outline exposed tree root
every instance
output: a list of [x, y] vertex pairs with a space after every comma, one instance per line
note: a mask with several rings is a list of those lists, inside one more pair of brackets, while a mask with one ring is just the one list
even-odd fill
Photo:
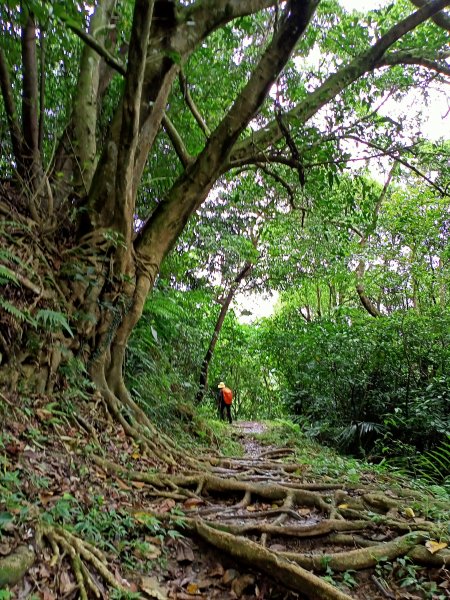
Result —
[[279, 458], [284, 457], [290, 455], [294, 453], [294, 450], [291, 448], [286, 448], [277, 448], [268, 450], [260, 453], [258, 459], [265, 458], [269, 458], [267, 457], [274, 458]]
[[302, 566], [303, 568], [313, 570], [317, 572], [325, 572], [328, 566], [334, 571], [340, 572], [350, 570], [356, 571], [374, 567], [382, 558], [391, 561], [401, 556], [405, 556], [409, 552], [418, 544], [424, 540], [425, 534], [418, 532], [414, 532], [387, 542], [368, 547], [351, 550], [335, 554], [328, 554], [308, 555], [291, 552], [277, 552], [277, 554]]
[[7, 556], [0, 559], [0, 588], [7, 586], [13, 586], [20, 581], [21, 581], [25, 574], [35, 561], [35, 553], [33, 549], [25, 545], [21, 545], [16, 548], [14, 552]]
[[258, 568], [269, 573], [277, 580], [290, 589], [299, 590], [312, 600], [348, 600], [352, 598], [312, 573], [278, 556], [255, 542], [212, 528], [203, 521], [199, 519], [195, 521], [195, 530], [200, 537], [231, 556], [244, 562], [254, 568]]
[[[287, 453], [271, 450], [254, 459], [218, 459], [209, 456], [206, 462], [184, 460], [189, 469], [181, 473], [173, 467], [181, 451], [169, 443], [159, 444], [158, 436], [148, 426], [147, 417], [138, 423], [130, 414], [131, 408], [119, 409], [115, 396], [111, 395], [111, 413], [133, 439], [141, 441], [142, 450], [163, 460], [169, 456], [173, 459], [167, 472], [147, 472], [129, 468], [100, 456], [89, 454], [89, 458], [108, 474], [127, 482], [140, 482], [143, 495], [136, 510], [139, 514], [146, 513], [173, 527], [172, 516], [163, 506], [158, 513], [158, 498], [170, 498], [180, 503], [185, 513], [181, 532], [198, 536], [221, 552], [262, 571], [288, 588], [316, 600], [348, 600], [352, 597], [319, 577], [328, 567], [336, 572], [372, 570], [383, 558], [392, 562], [407, 555], [415, 563], [432, 567], [440, 567], [450, 564], [450, 552], [442, 551], [432, 555], [423, 544], [424, 540], [439, 535], [436, 524], [422, 519], [407, 519], [404, 513], [407, 494], [389, 495], [376, 491], [370, 486], [344, 490], [335, 483], [309, 483], [300, 476], [302, 465], [266, 459], [277, 456], [284, 459]], [[99, 597], [98, 576], [110, 586], [119, 590], [125, 589], [110, 570], [102, 553], [62, 528], [41, 524], [39, 535], [49, 543], [53, 551], [53, 563], [60, 561], [62, 555], [69, 556], [81, 599]], [[145, 497], [157, 500], [146, 509]], [[382, 594], [390, 597], [388, 587]], [[377, 579], [372, 585], [378, 588]]]
[[415, 546], [408, 552], [408, 556], [417, 564], [429, 567], [446, 567], [450, 565], [450, 551], [446, 550], [442, 550], [436, 554], [432, 554], [423, 546]]
[[79, 597], [83, 600], [88, 600], [90, 593], [99, 599], [102, 595], [96, 583], [87, 566], [90, 565], [110, 587], [124, 592], [129, 591], [122, 584], [118, 582], [112, 572], [108, 569], [106, 557], [96, 548], [87, 542], [80, 539], [65, 529], [61, 527], [40, 523], [37, 528], [36, 533], [36, 539], [38, 546], [42, 547], [44, 537], [49, 543], [53, 552], [53, 556], [51, 562], [52, 565], [57, 564], [61, 556], [60, 549], [70, 557], [73, 571], [77, 584], [79, 592]]

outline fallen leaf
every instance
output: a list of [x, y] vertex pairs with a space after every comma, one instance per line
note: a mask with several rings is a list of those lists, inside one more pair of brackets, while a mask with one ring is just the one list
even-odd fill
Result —
[[204, 500], [203, 500], [199, 498], [188, 498], [183, 504], [184, 508], [192, 508], [200, 505], [204, 505], [205, 504]]
[[281, 544], [273, 543], [275, 544], [271, 544], [269, 548], [270, 550], [275, 552], [284, 551], [286, 550], [286, 546], [285, 546]]
[[308, 508], [301, 508], [297, 510], [298, 514], [302, 516], [307, 516], [311, 514], [311, 510]]
[[195, 559], [194, 554], [192, 549], [189, 545], [182, 543], [181, 542], [178, 546], [177, 550], [176, 559], [179, 563], [184, 562], [194, 562]]
[[71, 593], [77, 586], [75, 582], [71, 580], [69, 575], [67, 571], [61, 571], [59, 582], [59, 592], [61, 596], [67, 595]]
[[37, 409], [36, 408], [35, 413], [39, 419], [39, 420], [43, 421], [47, 421], [51, 419], [53, 416], [53, 414], [49, 411], [45, 409]]
[[124, 587], [129, 588], [130, 586], [129, 582], [124, 578], [122, 576], [117, 566], [114, 571], [114, 577], [117, 582]]
[[46, 564], [41, 563], [39, 566], [39, 571], [38, 569], [39, 577], [40, 579], [45, 580], [43, 579], [47, 579], [50, 577], [51, 573]]
[[144, 538], [146, 542], [149, 542], [155, 545], [160, 546], [162, 545], [162, 541], [160, 538], [153, 536], [147, 535], [146, 534]]
[[158, 600], [167, 600], [167, 595], [164, 589], [160, 585], [156, 577], [143, 576], [141, 579], [140, 586], [143, 591], [152, 598], [156, 598]]
[[132, 486], [136, 488], [137, 489], [141, 489], [145, 487], [145, 482], [136, 481], [132, 481]]
[[437, 553], [438, 551], [447, 547], [448, 545], [447, 543], [441, 542], [442, 543], [432, 540], [428, 540], [425, 544], [425, 546], [430, 553], [433, 554]]
[[248, 505], [246, 508], [246, 510], [250, 512], [254, 512], [258, 510], [258, 508], [254, 505]]
[[240, 576], [233, 580], [232, 585], [232, 589], [238, 599], [242, 596], [244, 591], [250, 586], [254, 585], [255, 581], [255, 577], [252, 575], [247, 574], [247, 575]]
[[140, 458], [141, 458], [141, 454], [137, 452], [133, 452], [131, 455], [132, 458], [136, 460]]
[[414, 511], [411, 507], [407, 507], [406, 509], [405, 507], [404, 513], [406, 517], [411, 519], [415, 517], [415, 515]]
[[222, 577], [224, 574], [224, 570], [223, 566], [219, 563], [216, 563], [208, 573], [209, 577]]
[[239, 573], [234, 569], [227, 569], [224, 574], [222, 580], [223, 584], [227, 584], [234, 580], [235, 578], [239, 576]]
[[116, 482], [118, 485], [119, 489], [126, 491], [130, 491], [132, 488], [119, 478], [116, 478]]
[[199, 588], [197, 584], [193, 582], [192, 582], [188, 584], [186, 588], [187, 593], [191, 595], [195, 595], [199, 593]]
[[24, 443], [18, 440], [15, 440], [10, 443], [6, 444], [5, 445], [5, 449], [9, 454], [16, 455], [24, 451], [25, 447]]
[[40, 593], [42, 594], [41, 596], [42, 600], [57, 600], [57, 598], [49, 588], [44, 588], [44, 590]]
[[176, 504], [175, 500], [168, 498], [164, 500], [163, 500], [159, 506], [159, 511], [163, 513], [166, 512], [170, 511], [175, 505]]
[[50, 501], [53, 497], [54, 493], [51, 491], [47, 491], [49, 492], [39, 494], [39, 498], [43, 506], [46, 506]]

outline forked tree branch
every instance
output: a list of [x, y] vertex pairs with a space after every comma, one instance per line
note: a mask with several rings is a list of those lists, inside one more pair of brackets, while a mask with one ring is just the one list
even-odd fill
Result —
[[136, 240], [135, 246], [141, 260], [141, 264], [145, 265], [149, 272], [154, 271], [171, 248], [182, 231], [189, 217], [203, 202], [212, 186], [219, 176], [224, 162], [238, 137], [259, 109], [274, 83], [287, 62], [295, 45], [305, 30], [320, 0], [292, 0], [287, 6], [278, 30], [262, 55], [256, 67], [230, 109], [207, 142], [205, 148], [195, 161], [177, 181], [164, 201], [160, 202]]

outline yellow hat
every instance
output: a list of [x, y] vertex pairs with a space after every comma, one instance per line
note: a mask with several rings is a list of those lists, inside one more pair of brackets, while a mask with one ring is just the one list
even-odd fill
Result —
[[226, 387], [224, 382], [220, 382], [218, 386], [219, 389], [225, 388]]

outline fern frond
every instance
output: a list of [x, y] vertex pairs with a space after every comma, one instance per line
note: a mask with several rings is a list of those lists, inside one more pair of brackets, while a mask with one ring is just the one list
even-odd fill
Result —
[[5, 266], [0, 264], [0, 284], [10, 283], [11, 282], [17, 284], [15, 285], [19, 285], [19, 282], [15, 274], [12, 270]]
[[447, 439], [444, 441], [436, 448], [427, 452], [419, 458], [419, 462], [420, 474], [425, 478], [439, 483], [445, 481], [448, 477], [450, 473], [450, 437], [447, 433]]
[[49, 329], [64, 329], [71, 337], [75, 337], [64, 314], [60, 312], [47, 309], [40, 309], [35, 317], [37, 322], [42, 322], [45, 327]]
[[36, 324], [33, 318], [32, 319], [28, 313], [21, 310], [8, 301], [0, 298], [0, 307], [5, 311], [15, 318], [18, 322], [27, 322], [34, 326]]
[[0, 261], [7, 262], [13, 262], [17, 264], [25, 269], [27, 266], [20, 257], [10, 250], [6, 248], [0, 248]]
[[0, 227], [0, 231], [6, 231], [8, 227], [13, 228], [19, 229], [30, 232], [32, 231], [31, 227], [23, 222], [11, 220], [6, 220], [1, 223]]

